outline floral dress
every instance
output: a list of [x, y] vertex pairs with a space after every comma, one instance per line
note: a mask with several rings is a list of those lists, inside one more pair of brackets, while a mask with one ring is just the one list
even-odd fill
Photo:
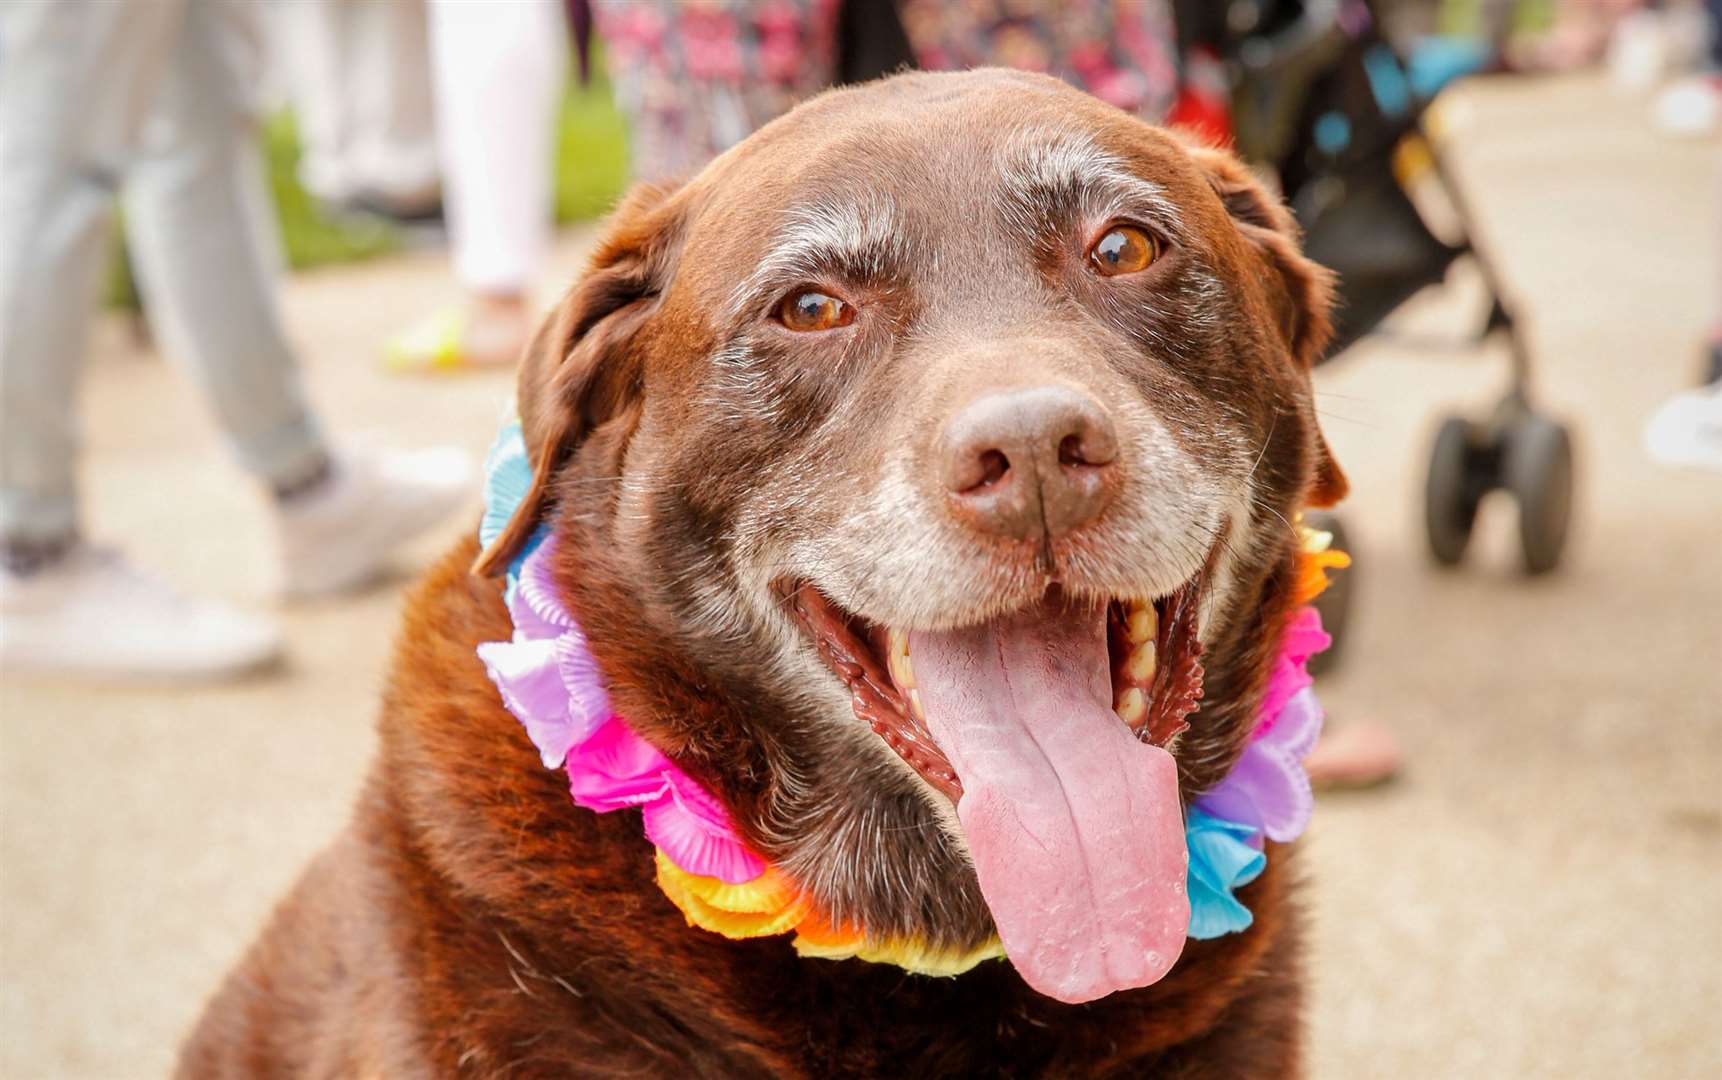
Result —
[[636, 179], [657, 180], [688, 175], [774, 117], [829, 85], [834, 64], [838, 0], [593, 0], [594, 24], [605, 45], [617, 102], [630, 121], [632, 170]]
[[1161, 0], [899, 0], [898, 11], [920, 66], [929, 70], [954, 70], [993, 64], [1055, 75], [1117, 107], [1152, 120], [1163, 116], [1177, 90], [1173, 21], [1169, 5]]
[[[633, 172], [637, 179], [655, 180], [687, 175], [799, 101], [832, 84], [836, 77], [840, 0], [592, 0], [596, 30], [605, 42], [617, 101], [630, 122]], [[898, 0], [896, 7], [916, 62], [926, 70], [949, 70], [996, 64], [1053, 74], [1121, 108], [1153, 120], [1164, 116], [1177, 91], [1173, 21], [1167, 0]]]

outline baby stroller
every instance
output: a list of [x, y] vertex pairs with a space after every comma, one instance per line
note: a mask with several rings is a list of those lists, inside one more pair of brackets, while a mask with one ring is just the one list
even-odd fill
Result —
[[[1383, 33], [1378, 5], [1364, 0], [1180, 0], [1176, 7], [1181, 48], [1186, 56], [1205, 47], [1221, 56], [1230, 75], [1231, 125], [1236, 148], [1247, 160], [1273, 168], [1304, 230], [1306, 253], [1338, 273], [1340, 298], [1336, 337], [1328, 356], [1338, 355], [1424, 286], [1441, 282], [1450, 264], [1463, 255], [1473, 258], [1491, 299], [1478, 340], [1502, 332], [1509, 346], [1510, 376], [1507, 392], [1487, 419], [1448, 416], [1439, 427], [1431, 453], [1425, 490], [1425, 527], [1433, 559], [1450, 566], [1462, 560], [1482, 496], [1495, 489], [1508, 491], [1517, 503], [1523, 566], [1531, 575], [1549, 571], [1559, 563], [1568, 530], [1573, 483], [1572, 452], [1567, 428], [1535, 407], [1529, 388], [1531, 359], [1492, 262], [1475, 243], [1463, 193], [1423, 128], [1424, 114], [1443, 84], [1481, 60], [1446, 51], [1402, 57]], [[1431, 175], [1462, 225], [1466, 239], [1451, 245], [1433, 234], [1403, 186], [1420, 171]], [[1343, 593], [1336, 591], [1330, 626], [1343, 624]]]

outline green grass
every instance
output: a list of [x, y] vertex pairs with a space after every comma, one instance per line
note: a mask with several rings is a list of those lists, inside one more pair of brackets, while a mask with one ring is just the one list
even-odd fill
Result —
[[[622, 193], [627, 181], [628, 160], [626, 124], [614, 105], [609, 83], [599, 76], [588, 87], [572, 86], [561, 110], [556, 158], [556, 186], [555, 201], [557, 221], [566, 223], [594, 219], [608, 212]], [[593, 57], [594, 74], [603, 67], [600, 54]]]
[[[559, 115], [555, 163], [555, 218], [560, 224], [599, 218], [611, 208], [625, 187], [627, 175], [627, 142], [625, 121], [614, 106], [609, 82], [602, 77], [602, 56], [593, 56], [594, 80], [585, 87], [572, 82]], [[262, 130], [268, 181], [278, 217], [286, 262], [294, 270], [367, 259], [396, 250], [401, 240], [395, 229], [384, 223], [332, 218], [298, 182], [299, 138], [292, 114], [284, 111], [270, 118]], [[110, 303], [136, 308], [138, 299], [120, 238], [109, 288]]]

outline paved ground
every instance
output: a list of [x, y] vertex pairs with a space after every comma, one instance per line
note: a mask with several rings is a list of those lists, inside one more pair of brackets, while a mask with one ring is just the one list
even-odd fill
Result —
[[[1547, 401], [1578, 422], [1584, 483], [1581, 528], [1564, 571], [1532, 584], [1514, 576], [1510, 506], [1488, 505], [1469, 570], [1439, 574], [1424, 559], [1417, 515], [1425, 441], [1436, 416], [1453, 405], [1482, 407], [1501, 381], [1498, 351], [1440, 354], [1374, 341], [1319, 377], [1329, 435], [1355, 484], [1348, 515], [1363, 573], [1346, 663], [1323, 692], [1337, 721], [1378, 716], [1400, 733], [1411, 755], [1410, 773], [1395, 787], [1323, 801], [1304, 859], [1314, 926], [1313, 1064], [1317, 1077], [1722, 1076], [1722, 552], [1722, 477], [1658, 472], [1644, 461], [1637, 434], [1653, 405], [1688, 379], [1718, 279], [1713, 146], [1667, 144], [1640, 127], [1638, 107], [1581, 82], [1498, 84], [1465, 92], [1460, 167], [1475, 187], [1487, 230], [1530, 309]], [[392, 586], [347, 603], [288, 613], [294, 660], [275, 676], [217, 690], [105, 690], [9, 682], [0, 689], [0, 1074], [9, 1077], [161, 1076], [202, 1001], [306, 859], [338, 828], [371, 749], [370, 721], [399, 596]], [[264, 538], [260, 502], [215, 448], [207, 423], [180, 381], [106, 325], [89, 391], [89, 484], [96, 528], [178, 579], [231, 595], [257, 595]], [[407, 260], [299, 278], [288, 290], [288, 313], [332, 421], [402, 443], [450, 440], [482, 450], [509, 389], [503, 375], [409, 382], [380, 375], [372, 361], [380, 337], [450, 292], [440, 262]], [[1439, 331], [1464, 315], [1477, 295], [1463, 279], [1418, 303], [1406, 322]], [[576, 265], [584, 233], [561, 246], [559, 270]]]

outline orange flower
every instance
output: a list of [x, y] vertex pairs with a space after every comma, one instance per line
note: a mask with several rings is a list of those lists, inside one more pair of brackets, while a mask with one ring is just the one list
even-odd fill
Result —
[[1328, 570], [1342, 569], [1351, 565], [1351, 559], [1345, 552], [1331, 550], [1320, 552], [1306, 552], [1300, 557], [1299, 576], [1294, 595], [1294, 603], [1299, 606], [1309, 603], [1321, 594], [1330, 584], [1327, 575]]
[[796, 952], [803, 957], [825, 959], [860, 959], [868, 962], [893, 964], [915, 974], [934, 976], [953, 976], [964, 973], [983, 961], [1004, 957], [1002, 944], [995, 938], [974, 949], [966, 951], [935, 950], [920, 942], [897, 940], [870, 944], [861, 932], [852, 928], [831, 926], [816, 914], [811, 914], [797, 926], [797, 935], [793, 942]]
[[1302, 524], [1300, 515], [1297, 526], [1301, 544], [1298, 568], [1298, 579], [1294, 589], [1293, 606], [1301, 606], [1311, 602], [1329, 586], [1327, 571], [1343, 569], [1351, 565], [1351, 558], [1347, 553], [1331, 548], [1333, 537], [1331, 533], [1311, 528]]

